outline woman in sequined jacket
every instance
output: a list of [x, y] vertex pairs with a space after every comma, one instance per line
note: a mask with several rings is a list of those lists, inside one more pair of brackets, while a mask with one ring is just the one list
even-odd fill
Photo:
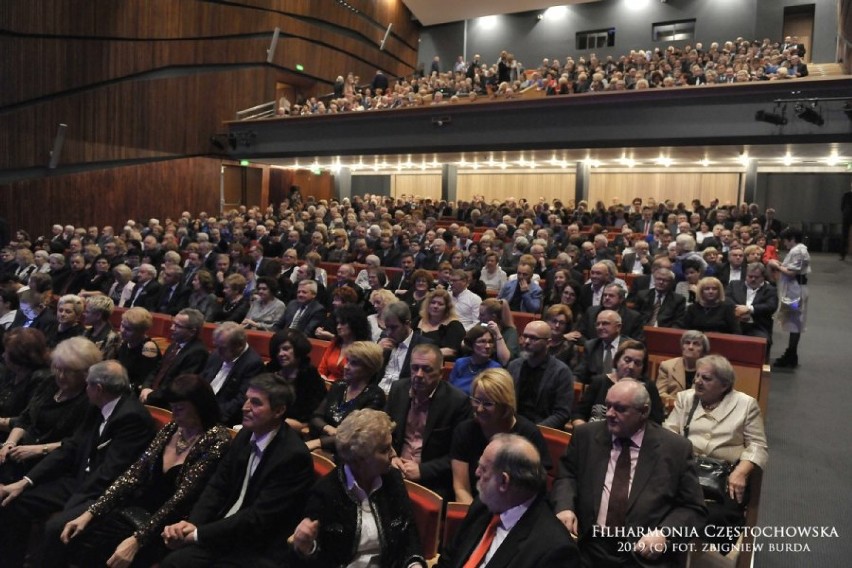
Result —
[[128, 565], [148, 566], [160, 560], [167, 552], [160, 537], [163, 527], [186, 516], [230, 444], [228, 429], [218, 424], [219, 410], [211, 386], [198, 375], [179, 375], [168, 388], [167, 397], [172, 410], [172, 420], [162, 428], [140, 458], [108, 488], [106, 492], [86, 511], [65, 525], [61, 538], [68, 547], [68, 559], [81, 566]]

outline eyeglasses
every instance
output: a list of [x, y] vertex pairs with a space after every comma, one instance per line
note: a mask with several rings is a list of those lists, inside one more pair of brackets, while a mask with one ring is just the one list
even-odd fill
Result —
[[496, 404], [495, 402], [481, 399], [471, 396], [470, 401], [474, 408], [478, 408], [480, 407], [484, 409], [489, 410], [493, 408]]

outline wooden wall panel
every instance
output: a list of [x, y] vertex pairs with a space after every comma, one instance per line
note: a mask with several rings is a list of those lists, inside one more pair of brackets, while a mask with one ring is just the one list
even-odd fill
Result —
[[441, 200], [441, 182], [442, 178], [441, 174], [396, 174], [391, 176], [391, 197], [400, 197], [403, 195], [412, 195], [435, 200]]
[[693, 199], [700, 199], [705, 205], [716, 197], [722, 202], [738, 203], [739, 182], [739, 173], [665, 172], [646, 173], [640, 172], [633, 173], [593, 172], [590, 176], [589, 201], [592, 205], [599, 200], [608, 205], [616, 198], [627, 204], [636, 196], [646, 199], [651, 196], [656, 200], [672, 199], [675, 203], [682, 202], [688, 206]]
[[23, 227], [33, 236], [48, 235], [52, 224], [59, 223], [80, 226], [112, 224], [120, 229], [128, 219], [177, 218], [184, 209], [196, 214], [200, 211], [215, 212], [219, 211], [220, 161], [208, 158], [187, 158], [22, 181], [0, 186], [0, 208], [13, 231]]
[[575, 176], [574, 172], [556, 173], [499, 173], [464, 173], [458, 175], [458, 199], [463, 200], [471, 200], [475, 196], [484, 196], [487, 201], [495, 200], [502, 201], [510, 197], [517, 199], [524, 198], [532, 202], [537, 202], [542, 198], [548, 201], [555, 199], [560, 199], [564, 201], [573, 197], [575, 189]]
[[334, 195], [334, 178], [330, 173], [324, 172], [317, 175], [307, 170], [299, 170], [294, 173], [292, 184], [299, 186], [303, 199], [312, 196], [317, 200], [331, 200]]

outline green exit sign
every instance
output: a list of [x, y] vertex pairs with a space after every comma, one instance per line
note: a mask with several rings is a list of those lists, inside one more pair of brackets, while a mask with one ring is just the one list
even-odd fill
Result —
[[296, 64], [296, 70], [301, 72], [305, 70], [304, 69], [303, 65], [299, 64]]
[[241, 160], [240, 163], [241, 166], [248, 166], [250, 165], [250, 161], [248, 160]]

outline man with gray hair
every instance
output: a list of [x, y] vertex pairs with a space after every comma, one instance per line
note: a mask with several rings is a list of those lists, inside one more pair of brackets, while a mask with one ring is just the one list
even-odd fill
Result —
[[318, 289], [317, 282], [313, 280], [303, 280], [299, 282], [295, 299], [289, 302], [281, 319], [272, 326], [274, 330], [292, 328], [303, 332], [309, 337], [314, 337], [317, 328], [324, 324], [325, 316], [325, 308], [316, 298]]
[[164, 389], [179, 375], [188, 373], [193, 374], [200, 373], [208, 360], [208, 352], [206, 347], [199, 336], [206, 318], [201, 312], [192, 308], [185, 308], [174, 317], [171, 328], [171, 343], [164, 353], [158, 369], [143, 382], [139, 398], [141, 402], [158, 407], [167, 408], [167, 404], [163, 395]]
[[[50, 452], [18, 482], [0, 486], [0, 525], [3, 529], [0, 533], [0, 567], [23, 567], [32, 522], [48, 519], [40, 549], [44, 555], [41, 566], [60, 566], [64, 564], [64, 547], [59, 538], [64, 525], [81, 514], [137, 459], [154, 435], [155, 427], [150, 414], [131, 393], [127, 372], [118, 361], [111, 360], [93, 364], [88, 370], [86, 394], [92, 404], [75, 433], [63, 441], [60, 447]], [[83, 338], [72, 338], [67, 341], [90, 342]]]
[[569, 534], [552, 513], [545, 496], [546, 475], [536, 448], [527, 439], [515, 434], [496, 434], [483, 452], [476, 471], [479, 496], [472, 504], [452, 544], [441, 555], [436, 568], [457, 568], [486, 565], [497, 568], [532, 568], [556, 566], [579, 566], [578, 549]]
[[251, 379], [263, 372], [264, 366], [263, 361], [257, 352], [248, 344], [245, 329], [237, 322], [223, 322], [213, 332], [214, 349], [200, 375], [211, 384], [220, 409], [222, 424], [233, 425], [239, 423], [242, 417], [242, 407], [246, 399], [245, 394]]
[[161, 292], [161, 287], [157, 280], [157, 270], [152, 264], [144, 263], [138, 267], [137, 282], [127, 307], [142, 307], [152, 312], [156, 312], [158, 302]]

